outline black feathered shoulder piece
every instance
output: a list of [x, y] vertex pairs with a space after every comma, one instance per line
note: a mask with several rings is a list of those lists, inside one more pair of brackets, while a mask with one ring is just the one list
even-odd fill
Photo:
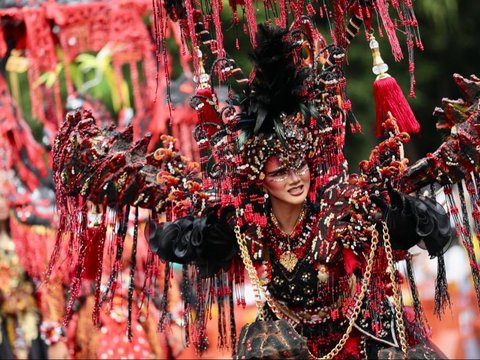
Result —
[[296, 52], [300, 51], [300, 46], [292, 37], [288, 29], [266, 24], [259, 25], [257, 36], [257, 45], [250, 56], [254, 64], [254, 76], [245, 93], [246, 97], [242, 102], [243, 115], [241, 115], [243, 127], [247, 132], [251, 131], [255, 134], [263, 133], [268, 134], [274, 132], [280, 124], [280, 114], [288, 115], [295, 114], [302, 109], [302, 104], [308, 101], [307, 79], [311, 76], [311, 68], [297, 64]]

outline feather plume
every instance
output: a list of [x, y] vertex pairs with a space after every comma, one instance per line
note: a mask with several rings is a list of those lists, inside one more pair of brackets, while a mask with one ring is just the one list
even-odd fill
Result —
[[310, 76], [308, 68], [300, 68], [295, 62], [295, 44], [289, 35], [289, 30], [275, 26], [260, 25], [257, 35], [257, 46], [250, 56], [254, 64], [255, 75], [249, 87], [246, 91], [246, 97], [241, 103], [244, 111], [239, 122], [239, 127], [248, 132], [259, 133], [269, 133], [276, 132], [281, 137], [282, 124], [279, 117], [282, 113], [288, 115], [304, 110], [308, 97], [308, 92], [306, 88], [306, 80]]

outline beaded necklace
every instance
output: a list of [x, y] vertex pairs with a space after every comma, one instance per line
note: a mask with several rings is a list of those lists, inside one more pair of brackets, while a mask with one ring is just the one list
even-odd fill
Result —
[[[280, 263], [288, 272], [292, 272], [298, 263], [300, 259], [304, 258], [307, 249], [311, 238], [313, 218], [306, 222], [305, 219], [306, 211], [304, 207], [296, 222], [293, 229], [290, 233], [287, 233], [280, 228], [278, 221], [273, 213], [271, 213], [272, 225], [272, 235], [270, 238], [270, 245]], [[295, 247], [292, 248], [292, 244], [291, 239], [295, 239]]]

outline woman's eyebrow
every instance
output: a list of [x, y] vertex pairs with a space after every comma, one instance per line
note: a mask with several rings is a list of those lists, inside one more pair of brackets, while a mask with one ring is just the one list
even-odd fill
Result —
[[285, 170], [285, 166], [281, 166], [283, 167], [280, 167], [267, 173], [267, 175], [273, 175], [277, 173]]

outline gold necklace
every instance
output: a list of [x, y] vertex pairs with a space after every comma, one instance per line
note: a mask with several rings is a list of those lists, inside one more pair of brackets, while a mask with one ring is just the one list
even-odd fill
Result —
[[281, 234], [287, 238], [287, 242], [288, 250], [282, 253], [279, 260], [280, 264], [289, 272], [293, 271], [298, 262], [298, 259], [295, 253], [291, 251], [290, 242], [290, 236], [294, 233], [296, 229], [298, 224], [302, 223], [305, 216], [305, 205], [295, 223], [291, 232], [287, 233], [281, 228], [277, 218], [276, 217], [273, 212], [270, 213], [273, 225], [281, 232]]

